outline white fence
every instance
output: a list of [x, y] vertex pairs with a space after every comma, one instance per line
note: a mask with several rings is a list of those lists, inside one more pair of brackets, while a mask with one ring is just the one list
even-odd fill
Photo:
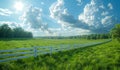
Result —
[[112, 40], [108, 40], [103, 42], [98, 42], [83, 44], [79, 44], [65, 45], [59, 45], [59, 47], [51, 46], [40, 46], [42, 47], [38, 46], [35, 46], [31, 48], [20, 48], [16, 49], [4, 50], [0, 50], [0, 62], [7, 62], [8, 61], [21, 59], [30, 57], [34, 56], [32, 57], [38, 57], [36, 56], [44, 54], [48, 54], [53, 55], [51, 54], [59, 51], [64, 51], [78, 48], [91, 46], [96, 45], [102, 44], [105, 43], [109, 42]]

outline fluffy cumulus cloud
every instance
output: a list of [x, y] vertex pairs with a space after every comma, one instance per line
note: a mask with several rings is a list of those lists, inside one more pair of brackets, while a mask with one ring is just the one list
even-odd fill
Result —
[[111, 3], [110, 2], [108, 5], [109, 9], [111, 9], [112, 11], [113, 7]]
[[64, 1], [62, 0], [58, 0], [57, 2], [53, 4], [50, 8], [50, 17], [58, 21], [58, 24], [59, 22], [62, 26], [67, 25], [69, 24], [67, 23], [71, 23], [68, 25], [72, 25], [71, 24], [76, 22], [76, 21], [73, 16], [69, 14], [67, 10], [64, 6]]
[[[109, 24], [111, 21], [110, 19], [112, 18], [112, 16], [105, 16], [101, 21], [102, 24]], [[109, 20], [110, 20], [110, 21]], [[109, 22], [108, 22], [109, 21]]]
[[[64, 0], [57, 0], [57, 2], [53, 3], [49, 9], [50, 9], [50, 17], [55, 20], [60, 24], [61, 24], [62, 28], [56, 29], [51, 29], [52, 33], [53, 32], [55, 33], [52, 35], [63, 36], [67, 36], [78, 35], [82, 34], [89, 33], [89, 30], [80, 29], [86, 27], [86, 24], [84, 24], [77, 19], [76, 20], [72, 14], [69, 14], [68, 9], [67, 11], [67, 7], [66, 9], [64, 5]], [[75, 28], [77, 27], [82, 27], [80, 28]]]
[[23, 21], [23, 25], [27, 26], [32, 29], [41, 29], [39, 30], [50, 32], [48, 29], [48, 24], [43, 22], [42, 20], [42, 16], [41, 12], [42, 14], [42, 9], [36, 7], [32, 7], [32, 6], [28, 8], [28, 10], [24, 12], [23, 16], [22, 16], [19, 18]]
[[82, 5], [82, 1], [84, 0], [75, 0], [79, 3], [76, 5], [81, 6]]
[[[91, 0], [90, 3], [87, 3], [84, 8], [82, 14], [81, 12], [78, 16], [78, 19], [75, 19], [73, 15], [68, 13], [70, 12], [66, 9], [68, 8], [65, 8], [64, 4], [64, 0], [58, 0], [57, 2], [53, 3], [51, 7], [50, 8], [50, 16], [63, 26], [72, 27], [77, 28], [75, 27], [89, 30], [92, 32], [96, 32], [94, 33], [101, 32], [108, 32], [109, 29], [110, 31], [110, 27], [113, 26], [112, 23], [112, 17], [109, 12], [103, 4], [100, 4], [96, 1], [98, 0]], [[111, 10], [113, 8], [112, 6], [108, 4], [108, 6]]]
[[[110, 31], [110, 27], [113, 26], [112, 23], [112, 16], [106, 8], [105, 10], [106, 7], [102, 4], [100, 4], [96, 1], [98, 0], [91, 0], [91, 2], [85, 5], [83, 12], [83, 13], [80, 14], [78, 18], [79, 18], [79, 20], [86, 23], [89, 27], [91, 31], [98, 32], [108, 32], [109, 29]], [[112, 4], [110, 4], [109, 8], [112, 9]]]
[[20, 27], [22, 25], [15, 22], [4, 21], [0, 21], [0, 25], [6, 24], [10, 26], [9, 27], [13, 28]]
[[57, 2], [53, 3], [51, 7], [49, 8], [50, 10], [50, 17], [54, 19], [60, 24], [63, 26], [61, 27], [70, 27], [68, 26], [73, 27], [80, 27], [83, 28], [88, 26], [77, 19], [76, 20], [72, 14], [69, 14], [68, 10], [66, 10], [68, 9], [64, 7], [64, 0], [58, 0]]
[[92, 0], [90, 4], [87, 4], [84, 8], [84, 12], [81, 14], [80, 14], [78, 19], [83, 22], [84, 22], [90, 26], [94, 26], [94, 24], [96, 21], [95, 22], [96, 16], [95, 18], [96, 13], [100, 10], [96, 7], [96, 3]]
[[106, 10], [106, 12], [104, 11], [100, 14], [103, 16], [105, 16], [109, 14]]
[[104, 9], [105, 9], [104, 5], [100, 5], [99, 8]]
[[10, 16], [12, 13], [13, 12], [8, 9], [6, 9], [0, 8], [0, 15], [3, 16]]

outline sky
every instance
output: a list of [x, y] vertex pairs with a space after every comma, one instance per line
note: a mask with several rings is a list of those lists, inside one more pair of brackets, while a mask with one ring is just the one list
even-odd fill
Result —
[[71, 36], [88, 34], [95, 33], [106, 33], [110, 31], [114, 26], [115, 24], [120, 23], [120, 19], [119, 21], [120, 15], [120, 0], [0, 0], [0, 25], [4, 24], [8, 24], [11, 28], [20, 27], [22, 27], [24, 30], [32, 32], [34, 36]]

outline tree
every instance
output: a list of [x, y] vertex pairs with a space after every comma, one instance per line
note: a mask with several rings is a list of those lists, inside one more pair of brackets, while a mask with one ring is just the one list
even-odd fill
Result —
[[111, 34], [113, 39], [118, 39], [116, 40], [120, 41], [120, 24], [116, 24], [114, 28], [111, 30]]
[[0, 26], [0, 37], [3, 38], [11, 38], [13, 36], [12, 32], [13, 32], [11, 28], [6, 24], [2, 24], [4, 25]]
[[18, 27], [13, 29], [14, 33], [14, 37], [17, 38], [22, 38], [24, 35], [24, 30], [22, 28]]
[[18, 27], [13, 29], [14, 33], [14, 37], [17, 38], [32, 38], [33, 36], [31, 32], [24, 31], [22, 28]]
[[15, 27], [17, 28], [12, 29], [6, 24], [4, 24], [0, 26], [0, 38], [32, 38], [33, 36], [31, 32], [26, 31], [20, 27]]

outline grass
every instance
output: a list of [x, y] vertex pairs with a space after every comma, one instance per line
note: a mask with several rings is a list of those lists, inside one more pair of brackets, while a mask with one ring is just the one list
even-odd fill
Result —
[[[120, 70], [120, 44], [119, 42], [114, 40], [115, 41], [112, 41], [108, 43], [100, 45], [87, 47], [76, 49], [68, 51], [61, 52], [52, 54], [52, 56], [49, 55], [49, 54], [38, 56], [37, 58], [33, 58], [33, 57], [20, 60], [8, 62], [2, 63], [0, 65], [0, 70]], [[75, 44], [77, 42], [76, 40]], [[86, 41], [81, 41], [84, 42]], [[66, 42], [69, 43], [71, 42]], [[80, 41], [79, 39], [78, 41]], [[95, 40], [94, 41], [95, 43]]]
[[105, 39], [97, 40], [92, 40], [78, 39], [21, 39], [23, 40], [19, 39], [8, 40], [10, 39], [6, 40], [0, 40], [0, 50], [8, 49], [17, 48], [28, 47], [41, 46], [50, 46], [57, 45], [55, 46], [59, 45], [63, 44], [61, 45], [68, 44], [82, 44], [87, 43], [98, 42], [105, 41]]

